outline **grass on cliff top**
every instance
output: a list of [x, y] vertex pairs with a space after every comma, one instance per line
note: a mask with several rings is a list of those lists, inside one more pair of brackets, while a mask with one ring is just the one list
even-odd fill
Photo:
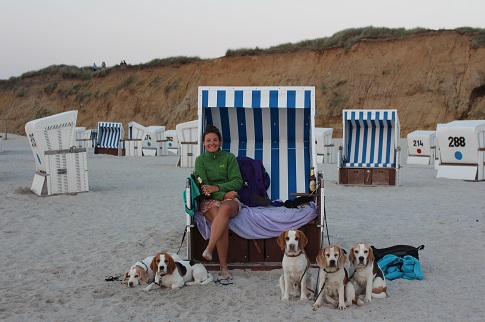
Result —
[[[312, 40], [306, 40], [295, 43], [287, 43], [263, 49], [258, 48], [252, 49], [245, 48], [233, 50], [228, 49], [225, 56], [242, 56], [269, 53], [283, 53], [304, 50], [323, 50], [336, 47], [350, 48], [355, 44], [364, 39], [396, 39], [408, 37], [421, 33], [433, 32], [433, 30], [421, 28], [414, 29], [375, 27], [371, 27], [347, 29], [336, 33], [330, 37], [320, 38]], [[79, 67], [71, 65], [53, 65], [37, 71], [32, 71], [25, 73], [18, 77], [12, 77], [7, 80], [0, 80], [0, 89], [13, 89], [18, 80], [36, 77], [55, 76], [63, 78], [68, 78], [85, 80], [97, 77], [102, 77], [107, 75], [115, 69], [142, 69], [154, 67], [162, 67], [169, 66], [177, 68], [185, 64], [202, 61], [200, 57], [191, 57], [179, 56], [160, 59], [155, 59], [147, 63], [135, 65], [117, 65], [113, 67], [105, 68], [101, 68], [93, 71], [91, 67]], [[470, 33], [475, 34], [470, 45], [474, 49], [481, 47], [485, 47], [485, 29], [462, 27], [454, 30], [464, 34]]]
[[170, 66], [174, 68], [178, 68], [182, 65], [194, 62], [202, 61], [202, 59], [198, 57], [191, 57], [179, 56], [177, 57], [172, 57], [161, 59], [155, 59], [147, 63], [135, 65], [117, 65], [113, 67], [103, 68], [98, 68], [97, 70], [93, 71], [91, 66], [83, 67], [79, 67], [72, 65], [52, 65], [40, 70], [27, 72], [18, 77], [12, 77], [7, 80], [0, 80], [0, 89], [10, 89], [14, 87], [17, 81], [24, 79], [36, 77], [54, 76], [58, 76], [65, 79], [78, 79], [85, 80], [98, 77], [103, 77], [107, 75], [115, 69], [144, 69], [154, 67]]
[[[353, 28], [344, 30], [336, 33], [330, 37], [321, 38], [301, 41], [297, 43], [287, 43], [274, 46], [265, 49], [261, 49], [257, 47], [253, 49], [249, 48], [245, 48], [233, 50], [228, 49], [225, 56], [242, 56], [269, 53], [280, 53], [304, 50], [313, 50], [318, 51], [338, 47], [343, 47], [349, 49], [358, 42], [365, 39], [397, 39], [409, 37], [422, 33], [431, 32], [435, 30], [420, 28], [411, 29], [399, 28], [372, 27], [371, 26], [363, 28]], [[473, 39], [470, 46], [475, 49], [479, 47], [485, 47], [485, 29], [472, 28], [468, 27], [462, 27], [454, 30], [460, 33], [474, 33], [478, 34]]]

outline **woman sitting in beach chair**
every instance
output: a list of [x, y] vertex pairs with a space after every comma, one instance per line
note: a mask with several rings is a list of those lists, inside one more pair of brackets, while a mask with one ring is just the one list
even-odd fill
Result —
[[223, 151], [221, 149], [222, 138], [219, 130], [214, 126], [208, 124], [202, 136], [202, 143], [206, 151], [204, 154], [198, 156], [195, 162], [195, 175], [202, 180], [201, 191], [206, 198], [201, 202], [200, 209], [200, 213], [211, 222], [211, 230], [209, 242], [202, 255], [208, 261], [212, 261], [212, 253], [216, 245], [220, 264], [220, 275], [224, 278], [233, 279], [227, 269], [227, 256], [229, 245], [229, 232], [228, 225], [229, 219], [235, 217], [241, 209], [241, 204], [236, 191], [240, 189], [242, 185], [242, 178], [236, 158], [232, 153]]
[[[280, 268], [283, 253], [277, 243], [277, 238], [283, 230], [291, 229], [301, 229], [309, 239], [306, 249], [307, 254], [313, 262], [319, 250], [324, 230], [324, 209], [322, 184], [311, 196], [314, 201], [293, 209], [276, 205], [299, 196], [308, 195], [310, 171], [312, 167], [316, 168], [315, 141], [313, 137], [314, 119], [315, 114], [314, 87], [199, 87], [199, 128], [199, 138], [211, 124], [219, 129], [223, 140], [219, 142], [221, 151], [238, 156], [244, 156], [261, 161], [271, 180], [267, 193], [274, 205], [253, 207], [243, 204], [239, 214], [232, 207], [229, 213], [228, 228], [229, 252], [224, 249], [226, 243], [221, 243], [222, 252], [219, 248], [220, 232], [213, 234], [212, 229], [220, 230], [216, 219], [195, 209], [193, 216], [187, 215], [188, 250], [187, 254], [189, 259], [201, 262], [209, 269], [213, 270], [219, 268], [215, 263], [219, 261], [222, 268], [226, 268], [226, 262], [233, 268], [268, 269]], [[200, 153], [204, 155], [213, 148], [206, 143], [199, 142]], [[219, 187], [214, 185], [211, 178], [205, 178], [211, 187], [208, 192], [215, 193]], [[237, 190], [236, 184], [231, 188], [225, 188], [221, 191]], [[211, 253], [215, 244], [219, 251]], [[199, 172], [199, 166], [195, 164], [195, 173]], [[223, 254], [223, 259], [219, 258], [219, 253]]]

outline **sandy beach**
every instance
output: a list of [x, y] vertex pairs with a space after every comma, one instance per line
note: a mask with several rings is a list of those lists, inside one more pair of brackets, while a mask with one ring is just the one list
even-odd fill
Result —
[[[0, 287], [0, 319], [8, 321], [260, 321], [485, 321], [485, 281], [481, 272], [485, 256], [481, 250], [485, 240], [485, 182], [474, 182], [436, 178], [434, 166], [406, 165], [406, 140], [402, 139], [402, 154], [401, 185], [397, 187], [362, 187], [337, 185], [337, 164], [319, 164], [319, 170], [324, 172], [327, 217], [331, 243], [349, 249], [356, 242], [365, 241], [380, 248], [401, 244], [426, 247], [419, 253], [424, 280], [388, 280], [388, 298], [373, 301], [361, 307], [353, 306], [344, 311], [337, 311], [327, 304], [315, 311], [312, 310], [313, 300], [304, 301], [294, 298], [287, 302], [281, 300], [278, 280], [283, 270], [264, 271], [232, 270], [234, 284], [225, 286], [217, 284], [184, 287], [180, 290], [162, 289], [144, 292], [142, 287], [129, 288], [118, 281], [104, 281], [110, 276], [120, 276], [136, 261], [160, 251], [178, 252], [184, 230], [185, 216], [181, 195], [190, 168], [176, 167], [177, 156], [149, 157], [120, 157], [88, 154], [89, 192], [76, 194], [39, 197], [30, 191], [35, 169], [33, 155], [26, 137], [9, 134], [0, 154], [0, 241], [2, 248]], [[182, 257], [186, 256], [185, 242], [180, 251]]]

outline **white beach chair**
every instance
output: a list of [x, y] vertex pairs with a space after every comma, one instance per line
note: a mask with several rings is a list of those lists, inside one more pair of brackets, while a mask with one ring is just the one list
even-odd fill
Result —
[[156, 156], [167, 155], [167, 141], [164, 136], [165, 130], [165, 126], [148, 126], [146, 129], [146, 133], [143, 139], [143, 156]]
[[86, 130], [86, 128], [84, 127], [75, 127], [74, 129], [75, 147], [78, 148], [86, 148], [86, 143], [84, 139], [84, 134]]
[[31, 189], [35, 194], [40, 196], [89, 191], [87, 166], [86, 149], [82, 148], [76, 148], [75, 143], [75, 128], [77, 117], [77, 111], [70, 111], [30, 121], [25, 126], [25, 130], [34, 156], [36, 171]]
[[168, 154], [179, 154], [179, 144], [176, 130], [166, 130], [164, 133], [164, 139], [166, 142]]
[[98, 122], [98, 132], [96, 145], [94, 154], [108, 154], [118, 156], [122, 156], [124, 153], [124, 149], [120, 141], [124, 139], [124, 129], [122, 123], [108, 122]]
[[185, 122], [176, 125], [177, 138], [179, 145], [180, 153], [180, 157], [177, 166], [184, 167], [194, 167], [196, 157], [200, 154], [199, 146], [198, 127], [198, 119], [193, 121]]
[[326, 163], [331, 164], [335, 163], [335, 147], [332, 142], [333, 128], [315, 128], [315, 140], [317, 159], [317, 163]]
[[146, 133], [146, 127], [136, 122], [132, 121], [133, 122], [128, 123], [128, 138], [122, 141], [124, 144], [125, 152], [125, 156], [142, 156], [142, 150], [143, 144], [142, 140]]
[[408, 153], [406, 164], [430, 165], [433, 165], [434, 163], [436, 152], [436, 131], [417, 130], [412, 132], [407, 135]]
[[459, 179], [468, 180], [481, 181], [485, 180], [484, 166], [485, 158], [485, 120], [458, 120], [445, 124], [441, 124], [437, 128], [437, 136], [440, 143], [440, 162], [437, 174], [437, 178]]
[[400, 125], [398, 117], [397, 110], [343, 110], [343, 144], [339, 149], [338, 165], [339, 167], [339, 184], [367, 185], [399, 185], [400, 153], [400, 148], [399, 144], [400, 136]]
[[[300, 196], [308, 196], [309, 186], [308, 181], [311, 167], [317, 168], [314, 133], [315, 101], [315, 87], [199, 87], [198, 96], [198, 132], [197, 139], [200, 153], [204, 153], [200, 138], [207, 124], [212, 124], [219, 128], [223, 137], [222, 150], [231, 152], [237, 156], [247, 156], [261, 161], [272, 180], [267, 194], [273, 201], [278, 200], [285, 201]], [[284, 222], [293, 229], [301, 229], [306, 235], [309, 241], [306, 247], [306, 253], [313, 263], [320, 248], [323, 237], [324, 218], [323, 185], [319, 183], [316, 195], [316, 209], [309, 206], [301, 209], [291, 209], [283, 207], [244, 207], [240, 214], [230, 221], [230, 246], [228, 261], [232, 267], [250, 267], [254, 269], [271, 269], [280, 267], [283, 254], [276, 241], [277, 237], [284, 229], [279, 225], [277, 231], [261, 233], [261, 237], [251, 237], [253, 232], [245, 231], [236, 223], [248, 216], [257, 215], [269, 218], [270, 226], [276, 225], [276, 218], [284, 213], [290, 214], [297, 223]], [[195, 220], [187, 214], [187, 227], [189, 231], [188, 258], [212, 265], [201, 256], [208, 242], [201, 235], [201, 227], [197, 228], [195, 224], [198, 218], [196, 213]], [[264, 227], [264, 223], [258, 221], [257, 225], [263, 230], [270, 227]], [[214, 261], [217, 261], [217, 252], [213, 251]]]
[[87, 152], [93, 154], [96, 146], [97, 138], [97, 129], [89, 129], [85, 131], [84, 134], [83, 140], [85, 141], [85, 145]]

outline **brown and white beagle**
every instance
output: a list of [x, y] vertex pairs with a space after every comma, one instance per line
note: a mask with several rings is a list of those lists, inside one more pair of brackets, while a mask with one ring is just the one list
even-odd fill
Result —
[[363, 304], [356, 295], [354, 286], [350, 281], [348, 277], [348, 273], [344, 266], [347, 259], [345, 250], [337, 246], [329, 245], [319, 251], [316, 260], [321, 270], [320, 272], [319, 295], [314, 305], [314, 310], [318, 308], [322, 305], [323, 293], [325, 293], [326, 300], [335, 307], [341, 310], [345, 309], [353, 303], [359, 305]]
[[308, 299], [308, 289], [313, 289], [313, 280], [308, 270], [310, 266], [310, 262], [304, 250], [308, 240], [304, 233], [299, 230], [286, 230], [281, 233], [277, 240], [278, 244], [284, 252], [282, 263], [283, 274], [280, 276], [279, 283], [283, 300], [289, 300], [289, 295], [300, 296], [301, 301]]
[[354, 271], [352, 278], [356, 285], [356, 291], [359, 296], [365, 292], [364, 302], [370, 302], [372, 298], [387, 298], [387, 287], [385, 277], [381, 269], [376, 262], [372, 249], [369, 244], [361, 242], [362, 243], [357, 243], [351, 248], [349, 258], [351, 267]]
[[[138, 285], [146, 284], [154, 281], [154, 272], [157, 272], [151, 266], [154, 256], [149, 256], [144, 259], [139, 261], [138, 261], [131, 266], [130, 269], [125, 272], [123, 279], [121, 282], [122, 284], [126, 284], [130, 287], [134, 287]], [[180, 260], [179, 255], [170, 253], [176, 260]]]
[[149, 284], [145, 289], [145, 291], [151, 290], [156, 285], [163, 286], [174, 289], [180, 288], [185, 285], [185, 283], [192, 280], [192, 267], [189, 261], [183, 261], [179, 260], [175, 261], [172, 255], [168, 253], [157, 253], [153, 259], [150, 266], [155, 273], [154, 283]]
[[154, 277], [153, 271], [150, 267], [151, 262], [154, 256], [149, 256], [144, 259], [136, 262], [135, 264], [131, 266], [129, 270], [125, 272], [123, 280], [121, 282], [122, 284], [126, 284], [130, 287], [134, 287], [140, 284], [141, 285], [153, 281]]

